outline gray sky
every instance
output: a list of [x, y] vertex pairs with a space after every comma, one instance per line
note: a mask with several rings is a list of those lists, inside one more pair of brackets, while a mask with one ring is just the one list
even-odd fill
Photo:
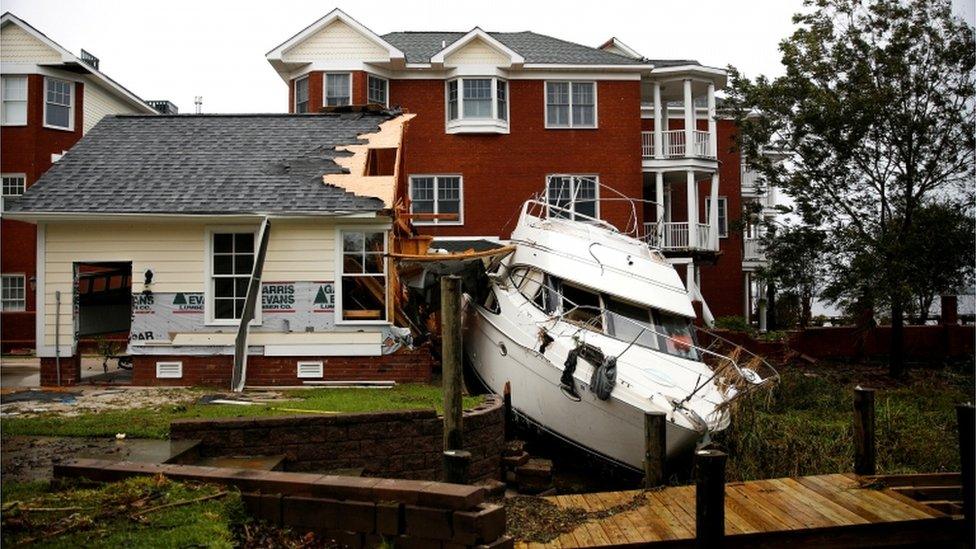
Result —
[[[583, 2], [575, 0], [536, 2], [529, 0], [498, 0], [476, 4], [462, 1], [410, 0], [359, 2], [172, 0], [168, 1], [116, 0], [1, 0], [0, 10], [13, 12], [77, 55], [82, 47], [100, 58], [102, 70], [145, 99], [169, 99], [178, 105], [181, 112], [193, 112], [193, 96], [204, 96], [204, 112], [285, 112], [288, 88], [266, 61], [263, 54], [338, 6], [378, 34], [403, 30], [442, 30], [465, 31], [477, 26], [492, 31], [530, 30], [595, 47], [613, 35], [644, 55], [653, 58], [694, 58], [708, 65], [722, 67], [732, 63], [748, 75], [780, 73], [778, 42], [792, 31], [791, 15], [800, 8], [803, 0], [699, 0], [680, 2], [660, 0]], [[957, 11], [972, 23], [976, 0], [955, 0]]]

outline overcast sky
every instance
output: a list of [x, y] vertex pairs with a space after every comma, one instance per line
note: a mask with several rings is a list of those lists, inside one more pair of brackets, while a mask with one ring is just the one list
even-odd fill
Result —
[[[477, 2], [424, 0], [345, 2], [282, 0], [266, 1], [142, 0], [1, 0], [0, 11], [11, 11], [77, 55], [82, 47], [100, 58], [102, 70], [144, 99], [168, 99], [177, 104], [181, 112], [193, 112], [193, 96], [203, 96], [205, 112], [284, 112], [287, 107], [287, 87], [264, 58], [265, 53], [337, 6], [378, 34], [404, 30], [435, 30], [466, 31], [475, 26], [492, 31], [533, 31], [596, 47], [612, 35], [650, 58], [691, 58], [712, 66], [734, 65], [748, 75], [781, 73], [777, 43], [792, 30], [791, 15], [799, 9], [803, 0], [600, 1], [596, 3], [571, 0], [537, 2], [529, 0]], [[954, 0], [958, 12], [972, 23], [976, 0]]]

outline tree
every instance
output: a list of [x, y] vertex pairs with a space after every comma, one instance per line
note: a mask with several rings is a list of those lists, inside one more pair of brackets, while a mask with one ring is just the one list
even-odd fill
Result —
[[801, 328], [807, 328], [811, 318], [811, 304], [824, 280], [825, 272], [824, 256], [826, 251], [826, 241], [821, 230], [804, 224], [794, 225], [770, 226], [763, 241], [767, 265], [759, 270], [759, 276], [774, 284], [779, 292], [796, 296], [800, 307], [798, 322]]
[[[795, 32], [779, 44], [786, 75], [771, 80], [761, 76], [752, 81], [731, 69], [730, 105], [736, 111], [742, 137], [740, 144], [751, 165], [795, 200], [806, 224], [822, 230], [832, 252], [827, 265], [831, 281], [850, 281], [834, 298], [883, 302], [890, 308], [892, 323], [890, 374], [903, 373], [903, 328], [906, 308], [911, 300], [911, 276], [918, 257], [909, 244], [927, 236], [918, 232], [918, 211], [936, 200], [950, 208], [968, 208], [973, 193], [965, 187], [974, 174], [974, 69], [976, 58], [973, 29], [951, 15], [949, 0], [806, 0], [804, 13], [794, 16]], [[773, 146], [790, 152], [789, 161], [776, 163], [760, 154], [763, 146]]]

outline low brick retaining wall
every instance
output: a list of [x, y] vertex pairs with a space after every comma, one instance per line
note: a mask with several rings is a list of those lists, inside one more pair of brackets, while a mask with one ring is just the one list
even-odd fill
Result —
[[[326, 471], [347, 468], [363, 468], [365, 476], [439, 480], [442, 472], [443, 420], [434, 410], [403, 411], [325, 415], [303, 415], [253, 418], [199, 419], [176, 420], [170, 423], [170, 440], [195, 439], [201, 441], [199, 452], [204, 456], [249, 455], [285, 455], [287, 471]], [[502, 398], [489, 395], [481, 405], [465, 412], [462, 422], [465, 449], [473, 455], [468, 474], [472, 480], [498, 479], [500, 475], [500, 458], [504, 442], [504, 412]]]
[[421, 481], [367, 478], [164, 464], [156, 464], [86, 459], [71, 459], [54, 466], [55, 478], [84, 478], [96, 481], [111, 482], [134, 476], [162, 474], [174, 480], [209, 482], [239, 488], [250, 512], [256, 517], [272, 523], [306, 531], [316, 531], [346, 547], [376, 547], [387, 541], [398, 547], [512, 547], [512, 540], [504, 535], [506, 524], [505, 510], [502, 506], [485, 503], [485, 490], [481, 487]]

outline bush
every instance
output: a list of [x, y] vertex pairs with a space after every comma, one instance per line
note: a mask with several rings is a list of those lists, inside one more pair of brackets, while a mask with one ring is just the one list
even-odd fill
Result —
[[745, 333], [751, 335], [755, 335], [756, 331], [742, 316], [725, 316], [715, 319], [715, 328], [729, 331]]

